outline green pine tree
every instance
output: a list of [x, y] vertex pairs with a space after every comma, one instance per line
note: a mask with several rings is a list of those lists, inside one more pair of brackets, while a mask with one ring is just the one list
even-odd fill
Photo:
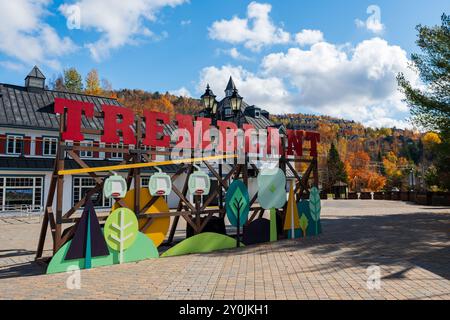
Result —
[[421, 54], [416, 53], [411, 55], [412, 64], [412, 68], [418, 70], [421, 80], [427, 87], [424, 91], [413, 87], [403, 74], [399, 74], [397, 78], [400, 89], [405, 93], [406, 101], [410, 107], [413, 121], [418, 125], [426, 129], [439, 132], [442, 142], [437, 151], [435, 163], [441, 183], [440, 187], [446, 189], [450, 189], [450, 150], [450, 15], [443, 14], [441, 18], [442, 22], [440, 26], [435, 26], [431, 27], [419, 25], [416, 28], [418, 32], [418, 38], [416, 42], [422, 52]]
[[327, 182], [328, 184], [327, 188], [331, 188], [335, 183], [340, 181], [348, 183], [348, 178], [347, 174], [345, 170], [344, 164], [341, 160], [337, 149], [336, 148], [333, 142], [330, 147], [330, 151], [329, 151], [327, 160], [328, 180]]

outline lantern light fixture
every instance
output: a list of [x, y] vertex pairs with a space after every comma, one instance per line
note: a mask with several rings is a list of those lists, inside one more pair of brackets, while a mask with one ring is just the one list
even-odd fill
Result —
[[233, 93], [230, 98], [230, 103], [232, 110], [235, 114], [239, 112], [241, 110], [242, 102], [243, 98], [239, 95], [237, 89], [235, 89], [234, 88]]
[[203, 105], [205, 109], [206, 110], [211, 113], [215, 113], [215, 112], [217, 108], [216, 96], [210, 88], [209, 84], [207, 84], [207, 87], [204, 94], [201, 96], [201, 100]]

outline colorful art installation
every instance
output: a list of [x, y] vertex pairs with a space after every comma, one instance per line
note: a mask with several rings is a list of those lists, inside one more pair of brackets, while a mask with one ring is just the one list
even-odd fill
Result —
[[204, 172], [199, 166], [195, 165], [192, 165], [198, 170], [194, 172], [189, 176], [188, 187], [190, 194], [195, 195], [208, 195], [210, 191], [210, 179], [207, 173]]
[[321, 210], [321, 204], [320, 195], [319, 191], [317, 187], [313, 187], [310, 191], [309, 204], [310, 212], [312, 219], [315, 223], [315, 235], [318, 235], [319, 233], [320, 216]]
[[154, 167], [159, 171], [150, 177], [149, 184], [149, 190], [151, 195], [154, 196], [167, 196], [171, 193], [172, 187], [172, 182], [170, 176], [162, 171], [159, 167]]
[[103, 190], [104, 197], [108, 199], [115, 198], [121, 198], [125, 197], [127, 190], [127, 184], [125, 179], [121, 176], [114, 172], [113, 175], [107, 178], [104, 183]]
[[162, 254], [161, 257], [168, 257], [199, 253], [207, 253], [215, 251], [233, 248], [237, 246], [236, 239], [222, 234], [212, 233], [207, 232], [205, 233], [201, 233], [184, 240], [171, 248]]
[[271, 240], [270, 237], [271, 221], [264, 218], [259, 218], [244, 226], [243, 234], [243, 238], [242, 242], [246, 245], [250, 245], [255, 244], [268, 242]]
[[114, 250], [119, 252], [119, 263], [123, 263], [123, 252], [133, 244], [136, 239], [137, 235], [139, 231], [138, 226], [138, 221], [134, 212], [129, 209], [125, 208], [118, 208], [111, 213], [105, 223], [104, 230], [104, 235], [107, 243], [110, 248]]
[[92, 201], [89, 199], [85, 206], [81, 218], [76, 226], [76, 230], [70, 246], [68, 248], [67, 253], [63, 259], [67, 260], [84, 259], [84, 268], [89, 270], [92, 266], [92, 258], [94, 257], [109, 256], [109, 251], [104, 238]]
[[[164, 240], [169, 229], [170, 225], [170, 217], [164, 217], [152, 218], [151, 224], [149, 224], [145, 230], [140, 230], [146, 225], [151, 215], [163, 212], [169, 212], [169, 207], [167, 203], [163, 197], [159, 197], [157, 201], [149, 208], [145, 212], [149, 217], [149, 218], [138, 218], [139, 226], [139, 230], [150, 238], [153, 242], [156, 247], [160, 246]], [[148, 202], [152, 199], [150, 192], [147, 188], [141, 188], [139, 192], [140, 192], [140, 209], [141, 211]], [[128, 207], [133, 209], [134, 203], [134, 194], [135, 190], [131, 188], [127, 193], [123, 200]], [[120, 204], [116, 202], [111, 209], [113, 210], [120, 208]]]
[[230, 185], [227, 191], [225, 200], [227, 217], [232, 225], [237, 227], [237, 246], [239, 246], [240, 240], [240, 227], [246, 223], [249, 212], [250, 206], [249, 208], [250, 202], [247, 186], [240, 180], [234, 180]]
[[290, 232], [290, 236], [293, 240], [296, 236], [295, 230], [300, 228], [300, 224], [298, 212], [298, 208], [295, 200], [294, 189], [294, 184], [295, 183], [291, 182], [289, 194], [288, 204], [287, 204], [285, 221], [284, 226], [284, 230]]
[[270, 241], [277, 241], [276, 209], [283, 208], [286, 202], [286, 178], [285, 174], [281, 169], [277, 168], [269, 169], [271, 168], [263, 168], [260, 172], [257, 178], [258, 190], [258, 201], [262, 208], [270, 210]]

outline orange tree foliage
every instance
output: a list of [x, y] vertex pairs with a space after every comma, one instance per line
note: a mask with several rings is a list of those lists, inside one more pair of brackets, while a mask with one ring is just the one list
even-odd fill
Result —
[[359, 151], [355, 152], [349, 152], [345, 164], [345, 168], [348, 175], [349, 176], [350, 186], [351, 189], [357, 191], [379, 191], [383, 189], [386, 183], [386, 178], [381, 175], [370, 167], [370, 157], [367, 152], [363, 151]]
[[388, 180], [388, 185], [391, 187], [401, 187], [403, 184], [403, 180], [406, 176], [408, 172], [411, 165], [406, 158], [402, 157], [398, 157], [395, 153], [391, 151], [391, 152], [387, 153], [383, 160], [383, 165], [386, 176]]
[[149, 95], [142, 94], [142, 91], [138, 90], [133, 90], [133, 93], [139, 93], [137, 94], [126, 94], [118, 95], [119, 102], [128, 108], [132, 109], [134, 111], [138, 114], [142, 115], [144, 110], [148, 110], [162, 112], [170, 114], [173, 117], [175, 113], [174, 106], [166, 95], [161, 95], [155, 98]]
[[435, 146], [441, 144], [442, 141], [439, 135], [440, 134], [438, 134], [434, 132], [427, 132], [422, 138], [422, 142], [424, 146], [424, 147], [427, 151], [431, 151]]

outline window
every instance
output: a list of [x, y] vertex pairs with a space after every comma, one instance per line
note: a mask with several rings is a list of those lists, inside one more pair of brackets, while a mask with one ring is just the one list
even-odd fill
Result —
[[[80, 200], [92, 189], [96, 186], [95, 178], [87, 177], [73, 177], [73, 206]], [[93, 195], [91, 199], [95, 207], [110, 207], [112, 202], [108, 199], [104, 199], [102, 189], [101, 189]]]
[[[92, 158], [93, 156], [93, 151], [92, 151], [82, 150], [84, 151], [80, 151], [80, 157], [85, 158]], [[80, 146], [84, 146], [93, 147], [93, 141], [89, 141], [87, 140], [80, 143]]]
[[260, 111], [259, 110], [255, 110], [255, 118], [259, 118], [260, 116]]
[[21, 135], [8, 135], [7, 138], [7, 154], [22, 154], [24, 150], [23, 136]]
[[[111, 159], [123, 159], [123, 153], [117, 152], [111, 152]], [[115, 148], [119, 149], [123, 148], [123, 143], [118, 143], [116, 144], [111, 144], [111, 148]]]
[[225, 108], [225, 116], [229, 117], [230, 116], [232, 115], [231, 108]]
[[6, 177], [0, 177], [0, 211], [25, 211], [28, 209], [34, 210], [40, 208], [42, 204], [43, 192], [43, 177], [28, 177], [18, 176], [14, 177], [8, 176]]
[[52, 137], [44, 137], [43, 140], [43, 155], [46, 156], [52, 156], [56, 155], [57, 146], [58, 138]]

